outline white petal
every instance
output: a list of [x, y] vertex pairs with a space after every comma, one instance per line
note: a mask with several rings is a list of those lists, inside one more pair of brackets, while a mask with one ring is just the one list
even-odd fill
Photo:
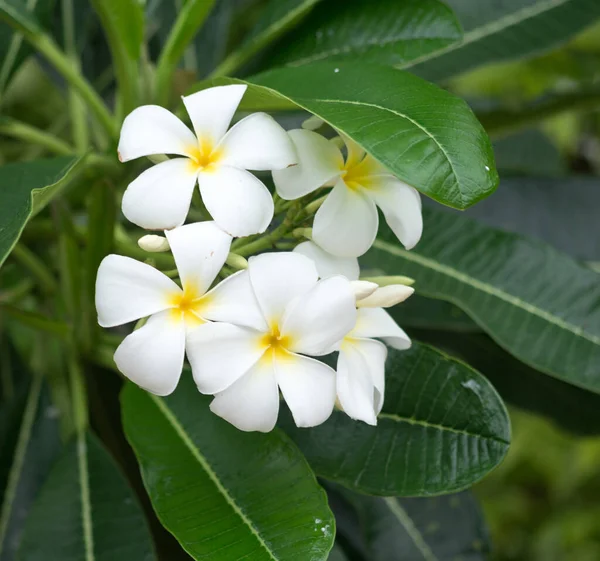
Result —
[[265, 351], [265, 345], [261, 343], [262, 334], [258, 331], [240, 327], [226, 323], [206, 323], [188, 331], [186, 347], [188, 359], [192, 368], [193, 376], [200, 392], [206, 394], [215, 394], [224, 390], [230, 386], [243, 375], [258, 361]]
[[279, 392], [275, 377], [273, 361], [270, 356], [260, 360], [245, 374], [227, 389], [217, 394], [210, 406], [211, 411], [243, 431], [251, 431], [270, 432], [274, 427], [277, 420], [279, 408]]
[[153, 166], [142, 173], [127, 188], [122, 199], [122, 211], [126, 218], [133, 223], [143, 228], [150, 229], [169, 229], [183, 224], [187, 216], [197, 178], [197, 173], [190, 164], [190, 160], [186, 158], [174, 158]]
[[248, 269], [253, 290], [267, 323], [279, 322], [284, 312], [285, 308], [292, 299], [308, 291], [317, 283], [318, 275], [314, 263], [309, 259], [302, 255], [290, 252], [283, 252], [258, 255], [250, 258]]
[[252, 170], [281, 170], [297, 164], [298, 159], [294, 145], [285, 130], [270, 116], [265, 113], [255, 113], [246, 117], [233, 126], [222, 140], [219, 147], [222, 151], [221, 164], [241, 169]]
[[290, 342], [287, 348], [291, 351], [311, 355], [320, 355], [329, 352], [330, 348], [354, 328], [357, 315], [354, 295], [349, 282], [345, 277], [337, 276], [319, 281], [314, 287], [304, 294], [298, 297], [286, 308], [281, 325], [281, 335], [290, 337]]
[[347, 150], [346, 165], [347, 168], [353, 167], [359, 164], [365, 158], [366, 152], [361, 146], [349, 137], [343, 134], [339, 136], [341, 136], [343, 140]]
[[414, 293], [414, 289], [405, 285], [387, 285], [389, 286], [380, 287], [370, 294], [365, 297], [358, 299], [357, 305], [358, 307], [385, 308], [393, 306], [404, 301]]
[[224, 230], [236, 238], [264, 232], [273, 218], [274, 207], [271, 195], [263, 183], [249, 172], [226, 166], [219, 166], [213, 171], [204, 171], [199, 174], [199, 185], [204, 204], [217, 224]]
[[306, 256], [314, 261], [320, 278], [326, 278], [330, 276], [339, 275], [344, 276], [350, 280], [357, 280], [359, 276], [360, 272], [358, 261], [355, 257], [337, 257], [327, 252], [311, 241], [307, 241], [300, 244], [294, 248], [294, 251]]
[[337, 375], [336, 379], [337, 397], [344, 412], [353, 419], [362, 421], [371, 425], [377, 424], [374, 400], [375, 394], [375, 388], [369, 372], [369, 368], [365, 358], [351, 342], [345, 341], [340, 350], [337, 363]]
[[114, 359], [120, 371], [133, 382], [149, 392], [161, 396], [169, 395], [175, 390], [181, 374], [184, 360], [185, 342], [185, 329], [184, 322], [173, 315], [172, 311], [168, 310], [151, 316], [145, 325], [128, 336], [124, 340], [115, 352]]
[[382, 339], [389, 345], [397, 349], [402, 350], [408, 349], [411, 345], [411, 341], [404, 331], [400, 328], [388, 313], [383, 308], [360, 308], [357, 313], [357, 319], [355, 328], [351, 332], [351, 337], [368, 338], [378, 338]]
[[298, 129], [287, 132], [295, 146], [299, 165], [273, 172], [273, 178], [277, 192], [283, 199], [290, 200], [296, 199], [309, 193], [328, 183], [340, 175], [344, 162], [340, 150], [323, 136], [311, 131]]
[[170, 298], [182, 291], [172, 280], [156, 269], [148, 265], [127, 257], [116, 255], [108, 255], [101, 263], [97, 274], [95, 298], [99, 324], [103, 327], [112, 327], [133, 321], [170, 308]]
[[335, 255], [346, 257], [356, 257], [365, 253], [371, 246], [376, 237], [378, 226], [378, 214], [374, 203], [363, 192], [348, 188], [341, 179], [336, 185], [316, 214], [313, 226], [313, 240], [326, 251]]
[[198, 139], [216, 145], [225, 134], [241, 100], [247, 88], [247, 85], [229, 85], [209, 88], [190, 95], [181, 97], [191, 120]]
[[363, 356], [367, 364], [372, 381], [375, 388], [374, 401], [375, 413], [379, 414], [383, 406], [385, 389], [385, 364], [388, 352], [386, 346], [382, 343], [376, 340], [359, 338], [350, 338], [355, 347]]
[[135, 109], [125, 119], [122, 126], [118, 149], [119, 158], [122, 163], [143, 156], [158, 154], [171, 154], [188, 155], [190, 148], [196, 148], [198, 144], [197, 139], [181, 120], [168, 110], [156, 105], [146, 105]]
[[232, 240], [231, 236], [224, 232], [213, 222], [201, 222], [186, 225], [165, 232], [171, 248], [182, 284], [186, 288], [195, 289], [199, 296], [203, 295], [208, 289], [223, 266], [228, 255]]
[[371, 180], [367, 192], [381, 209], [389, 226], [406, 249], [412, 249], [421, 238], [423, 227], [421, 200], [419, 193], [412, 187], [392, 176], [381, 176]]
[[205, 302], [202, 308], [202, 315], [206, 320], [230, 323], [241, 326], [254, 328], [260, 331], [266, 331], [268, 327], [261, 310], [251, 285], [248, 271], [244, 269], [228, 277], [207, 293]]
[[275, 361], [275, 366], [277, 382], [293, 416], [295, 422], [298, 427], [309, 427], [316, 426], [324, 422], [331, 415], [335, 401], [335, 371], [323, 363], [314, 359], [290, 353], [277, 353]]

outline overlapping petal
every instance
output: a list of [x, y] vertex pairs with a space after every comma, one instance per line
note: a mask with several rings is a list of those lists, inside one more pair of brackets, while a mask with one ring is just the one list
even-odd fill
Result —
[[276, 378], [281, 391], [297, 426], [302, 427], [310, 427], [319, 425], [329, 418], [333, 410], [335, 399], [335, 371], [320, 361], [310, 358], [290, 353], [278, 353], [275, 363]]
[[421, 198], [417, 190], [391, 175], [372, 177], [369, 182], [368, 194], [381, 209], [389, 226], [406, 249], [412, 249], [421, 238], [423, 226]]
[[344, 164], [343, 157], [339, 149], [324, 137], [312, 131], [298, 129], [287, 132], [296, 149], [298, 164], [292, 167], [273, 172], [273, 178], [277, 192], [283, 199], [290, 200], [296, 199], [309, 193], [330, 182], [339, 176]]
[[149, 392], [161, 396], [168, 395], [173, 392], [177, 385], [182, 371], [185, 351], [185, 326], [183, 320], [174, 315], [170, 310], [166, 310], [150, 317], [144, 326], [127, 336], [115, 352], [114, 359], [117, 366], [122, 373], [133, 382]]
[[206, 292], [223, 266], [228, 255], [232, 240], [231, 236], [224, 232], [213, 222], [202, 222], [185, 225], [165, 232], [171, 248], [182, 284], [185, 289], [195, 291], [199, 297]]
[[365, 253], [371, 246], [376, 237], [378, 226], [378, 216], [376, 207], [372, 200], [361, 190], [348, 188], [344, 182], [340, 179], [316, 214], [313, 227], [313, 238], [318, 245], [328, 252], [342, 257], [356, 257]]
[[258, 255], [250, 258], [248, 269], [253, 290], [264, 317], [269, 325], [279, 322], [289, 302], [296, 297], [308, 291], [317, 283], [318, 275], [314, 262], [302, 255], [295, 253], [283, 252]]
[[366, 338], [380, 338], [389, 345], [399, 350], [404, 350], [410, 348], [411, 342], [406, 333], [401, 329], [387, 312], [381, 308], [360, 308], [358, 311], [356, 324], [351, 333], [351, 337]]
[[199, 140], [215, 145], [222, 139], [226, 132], [241, 100], [248, 86], [233, 84], [235, 85], [219, 86], [205, 89], [188, 96], [183, 96], [182, 99], [193, 125], [196, 135]]
[[205, 205], [215, 222], [224, 230], [234, 237], [241, 237], [264, 232], [270, 223], [274, 212], [274, 207], [271, 195], [263, 183], [249, 172], [228, 166], [219, 166], [214, 170], [200, 172], [198, 178], [201, 195]]
[[268, 327], [251, 285], [248, 271], [244, 270], [234, 274], [228, 277], [207, 293], [202, 309], [202, 315], [206, 320], [231, 323], [241, 326], [253, 328], [262, 331], [266, 331]]
[[195, 136], [180, 119], [168, 110], [156, 105], [148, 105], [139, 107], [130, 113], [125, 119], [122, 126], [118, 148], [119, 160], [124, 162], [144, 156], [159, 154], [175, 154], [187, 156], [192, 148], [197, 146], [197, 140]]
[[279, 408], [279, 391], [275, 377], [274, 364], [270, 357], [263, 357], [250, 370], [228, 388], [216, 395], [210, 406], [211, 410], [216, 414], [243, 431], [251, 431], [270, 432], [274, 427], [277, 420]]
[[291, 351], [316, 356], [328, 353], [333, 345], [344, 337], [355, 325], [357, 316], [354, 295], [349, 282], [345, 277], [335, 276], [319, 282], [307, 292], [294, 299], [288, 306], [285, 311], [280, 328], [282, 336], [289, 338], [290, 342], [287, 348]]
[[281, 170], [297, 164], [298, 159], [294, 145], [285, 130], [270, 116], [265, 113], [255, 113], [246, 117], [233, 126], [223, 138], [218, 148], [222, 153], [220, 164], [246, 170]]
[[386, 346], [382, 343], [373, 339], [351, 338], [352, 343], [359, 351], [363, 356], [368, 366], [370, 377], [375, 389], [374, 398], [375, 413], [379, 414], [383, 406], [385, 389], [385, 365], [388, 352]]
[[187, 338], [187, 354], [195, 381], [200, 392], [207, 394], [215, 394], [223, 391], [251, 369], [265, 352], [265, 345], [261, 343], [262, 334], [258, 331], [226, 323], [207, 323], [188, 331]]
[[325, 278], [339, 274], [344, 276], [350, 280], [358, 280], [360, 272], [358, 261], [355, 257], [341, 257], [335, 256], [325, 251], [312, 241], [306, 241], [295, 247], [294, 252], [304, 255], [314, 261], [320, 278]]
[[138, 176], [127, 188], [124, 194], [122, 202], [122, 211], [126, 218], [133, 223], [145, 229], [169, 229], [183, 224], [188, 213], [194, 189], [197, 179], [197, 173], [190, 164], [189, 158], [174, 158], [151, 167]]
[[127, 257], [116, 255], [108, 255], [101, 263], [98, 271], [96, 283], [96, 307], [98, 314], [98, 322], [103, 327], [112, 327], [128, 323], [146, 316], [165, 310], [170, 307], [169, 297], [181, 292], [180, 288], [168, 277], [156, 269], [148, 265]]

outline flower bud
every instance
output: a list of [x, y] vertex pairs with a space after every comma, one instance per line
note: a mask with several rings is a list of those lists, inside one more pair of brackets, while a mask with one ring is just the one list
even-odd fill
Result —
[[150, 234], [142, 237], [138, 240], [138, 244], [140, 248], [148, 252], [164, 252], [169, 250], [170, 246], [168, 241], [165, 237], [157, 235]]
[[[414, 288], [403, 285], [388, 285], [390, 286], [379, 287], [369, 295], [357, 301], [357, 307], [381, 308], [387, 308], [404, 301], [414, 293]], [[362, 283], [366, 281], [358, 281]]]
[[355, 296], [357, 302], [363, 299], [368, 297], [372, 294], [378, 289], [378, 285], [374, 283], [366, 281], [362, 281], [351, 281], [350, 284]]
[[315, 115], [313, 115], [307, 119], [302, 123], [301, 127], [306, 130], [313, 131], [321, 127], [325, 123], [322, 119]]

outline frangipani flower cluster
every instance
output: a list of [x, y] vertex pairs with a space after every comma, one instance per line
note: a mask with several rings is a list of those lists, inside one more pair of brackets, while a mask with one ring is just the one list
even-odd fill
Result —
[[[164, 237], [154, 234], [142, 236], [138, 245], [149, 253], [171, 251], [178, 270], [165, 274], [150, 264], [111, 254], [101, 262], [95, 288], [99, 325], [109, 328], [140, 320], [136, 329], [123, 340], [113, 356], [118, 369], [129, 379], [155, 395], [166, 396], [176, 389], [187, 356], [199, 392], [215, 396], [210, 410], [242, 430], [267, 432], [276, 425], [281, 393], [299, 427], [318, 426], [329, 417], [336, 403], [351, 417], [374, 425], [384, 401], [386, 346], [379, 339], [400, 350], [410, 347], [410, 340], [383, 308], [399, 303], [411, 295], [414, 289], [402, 285], [382, 287], [359, 279], [360, 271], [356, 257], [369, 249], [377, 230], [377, 205], [381, 207], [390, 226], [407, 248], [419, 241], [422, 225], [418, 192], [395, 178], [354, 143], [346, 138], [346, 157], [334, 143], [308, 130], [286, 132], [264, 112], [248, 115], [227, 131], [247, 87], [235, 85], [208, 89], [183, 98], [195, 133], [169, 111], [157, 106], [141, 106], [124, 120], [119, 147], [120, 161], [171, 153], [177, 156], [152, 166], [126, 187], [123, 199], [123, 215], [134, 223], [149, 230], [164, 230]], [[291, 252], [271, 252], [244, 259], [231, 253], [233, 238], [263, 233], [272, 221], [275, 205], [267, 187], [247, 170], [272, 171], [278, 194], [287, 201], [302, 197], [322, 188], [333, 186], [333, 190], [317, 212], [312, 232], [313, 241], [302, 242]], [[196, 183], [212, 220], [184, 225]], [[333, 352], [339, 353], [335, 370], [318, 358]], [[239, 272], [223, 269], [226, 264], [238, 263]]]

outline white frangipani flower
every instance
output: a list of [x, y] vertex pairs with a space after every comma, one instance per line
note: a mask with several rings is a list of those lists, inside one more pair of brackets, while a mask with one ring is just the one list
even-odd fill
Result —
[[186, 345], [186, 333], [208, 320], [227, 319], [235, 312], [227, 301], [227, 293], [236, 275], [231, 276], [212, 290], [208, 290], [227, 258], [232, 238], [211, 222], [201, 222], [184, 226], [165, 232], [173, 253], [183, 288], [154, 267], [127, 257], [112, 255], [107, 256], [99, 267], [96, 284], [96, 304], [99, 324], [104, 327], [118, 326], [149, 316], [147, 323], [126, 337], [116, 351], [114, 358], [119, 370], [132, 381], [155, 395], [167, 395], [174, 391], [181, 375]]
[[229, 304], [235, 311], [228, 323], [207, 323], [189, 332], [187, 351], [196, 383], [201, 393], [217, 395], [211, 404], [212, 411], [242, 430], [268, 432], [275, 426], [279, 408], [279, 389], [287, 403], [298, 427], [317, 426], [331, 415], [336, 395], [334, 370], [320, 361], [303, 355], [318, 356], [330, 353], [354, 326], [357, 314], [349, 281], [340, 275], [319, 281], [314, 263], [304, 256], [293, 253], [271, 253], [250, 258], [248, 269], [226, 280], [222, 285], [234, 278], [227, 296]]
[[423, 228], [420, 195], [415, 189], [395, 177], [381, 164], [350, 139], [343, 137], [347, 150], [346, 159], [335, 143], [310, 130], [297, 129], [289, 132], [298, 154], [298, 165], [292, 168], [273, 171], [273, 176], [277, 192], [283, 199], [290, 200], [296, 199], [324, 186], [334, 187], [316, 214], [313, 227], [313, 239], [322, 248], [335, 256], [354, 257], [364, 254], [370, 247], [375, 239], [378, 228], [377, 206], [381, 209], [388, 224], [403, 245], [410, 250], [420, 239]]
[[298, 163], [294, 147], [287, 134], [273, 118], [264, 113], [251, 114], [227, 130], [246, 89], [246, 85], [230, 85], [210, 88], [182, 98], [193, 125], [195, 134], [176, 116], [160, 106], [150, 105], [139, 107], [127, 116], [122, 127], [118, 150], [122, 162], [145, 156], [168, 154], [184, 156], [167, 160], [148, 169], [129, 185], [123, 197], [122, 208], [124, 215], [132, 222], [146, 229], [170, 229], [184, 223], [190, 206], [194, 187], [198, 183], [204, 204], [219, 227], [236, 237], [265, 232], [272, 218], [274, 209], [271, 195], [263, 183], [247, 170], [279, 170]]
[[[336, 389], [338, 401], [342, 408], [351, 418], [375, 425], [384, 400], [385, 380], [385, 363], [387, 356], [387, 347], [373, 338], [380, 338], [391, 347], [401, 350], [409, 349], [411, 340], [384, 309], [407, 299], [415, 290], [404, 285], [392, 285], [379, 287], [374, 283], [366, 281], [358, 281], [360, 271], [356, 259], [350, 258], [345, 260], [331, 255], [320, 248], [313, 242], [304, 242], [294, 249], [310, 257], [314, 262], [320, 277], [325, 278], [343, 269], [350, 280], [358, 309], [356, 324], [352, 331], [345, 336], [339, 348], [337, 367]], [[336, 268], [341, 264], [342, 269]]]

